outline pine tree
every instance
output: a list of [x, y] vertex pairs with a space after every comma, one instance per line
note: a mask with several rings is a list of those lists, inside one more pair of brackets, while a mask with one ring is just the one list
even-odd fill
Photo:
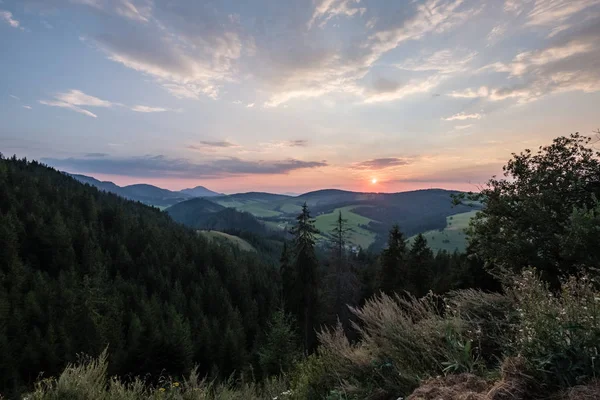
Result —
[[298, 339], [293, 319], [282, 310], [278, 310], [272, 315], [268, 324], [265, 336], [258, 352], [259, 362], [264, 376], [269, 376], [287, 372], [292, 368], [299, 355]]
[[394, 225], [390, 231], [388, 237], [388, 244], [386, 249], [382, 252], [381, 261], [381, 273], [379, 286], [381, 291], [389, 295], [400, 291], [405, 288], [407, 276], [406, 271], [406, 246], [405, 239], [398, 225]]
[[318, 263], [315, 252], [315, 235], [319, 233], [314, 224], [314, 220], [310, 217], [310, 212], [306, 203], [303, 204], [301, 214], [296, 218], [297, 224], [290, 230], [294, 237], [294, 254], [293, 265], [297, 277], [295, 290], [299, 297], [297, 304], [292, 305], [291, 312], [297, 316], [302, 334], [303, 346], [306, 355], [313, 351], [316, 343], [315, 322], [315, 318], [317, 311], [318, 292], [317, 281], [317, 275]]
[[434, 257], [432, 251], [428, 246], [427, 241], [422, 234], [418, 234], [413, 243], [408, 255], [408, 277], [409, 285], [407, 289], [414, 295], [418, 297], [424, 296], [433, 286], [433, 274], [432, 265]]
[[331, 248], [330, 267], [327, 276], [327, 302], [329, 310], [329, 322], [335, 324], [337, 319], [346, 327], [350, 316], [347, 304], [353, 304], [358, 288], [358, 283], [356, 277], [351, 270], [350, 261], [346, 247], [349, 242], [349, 235], [352, 230], [347, 224], [347, 219], [344, 219], [340, 210], [331, 234], [331, 240], [330, 244]]

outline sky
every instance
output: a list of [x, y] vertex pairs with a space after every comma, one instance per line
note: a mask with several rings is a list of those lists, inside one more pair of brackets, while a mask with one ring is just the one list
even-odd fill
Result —
[[600, 125], [600, 0], [389, 0], [220, 0], [0, 0], [0, 153], [39, 160], [60, 170], [84, 174], [123, 185], [143, 182], [175, 190], [202, 185], [223, 193], [258, 191], [301, 193], [326, 187], [360, 191], [394, 192], [426, 188], [476, 190], [495, 174], [500, 174], [511, 153], [549, 143], [553, 138], [575, 132], [591, 135]]

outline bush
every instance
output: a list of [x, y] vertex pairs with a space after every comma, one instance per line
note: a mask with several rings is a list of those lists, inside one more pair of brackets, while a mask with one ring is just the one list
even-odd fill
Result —
[[254, 383], [235, 385], [231, 383], [219, 384], [200, 379], [196, 369], [191, 372], [189, 377], [180, 381], [167, 377], [160, 378], [158, 385], [150, 385], [137, 377], [126, 383], [115, 377], [108, 378], [106, 372], [108, 367], [106, 350], [97, 359], [82, 357], [79, 363], [69, 365], [58, 378], [48, 378], [40, 380], [35, 384], [34, 391], [24, 398], [34, 400], [140, 400], [145, 399], [178, 400], [254, 400], [275, 398], [287, 390], [287, 385], [283, 379], [279, 378], [267, 379], [260, 385]]
[[[479, 315], [479, 323], [485, 312], [472, 313], [472, 319], [463, 319], [460, 309], [443, 311], [442, 299], [431, 294], [420, 299], [412, 297], [392, 297], [382, 294], [369, 299], [363, 307], [351, 309], [359, 321], [353, 325], [360, 335], [360, 341], [355, 344], [349, 342], [341, 326], [334, 329], [325, 329], [319, 333], [319, 357], [306, 365], [303, 377], [305, 381], [304, 387], [320, 388], [314, 392], [324, 396], [336, 394], [345, 399], [358, 399], [406, 395], [416, 388], [422, 379], [450, 372], [475, 372], [481, 370], [478, 346], [474, 339], [481, 331], [474, 328], [475, 315]], [[448, 308], [460, 305], [465, 308], [468, 297], [454, 294], [454, 303], [450, 302]], [[471, 296], [475, 297], [478, 292], [472, 291]]]
[[600, 374], [600, 293], [595, 282], [584, 276], [580, 278], [572, 277], [562, 284], [562, 290], [558, 293], [552, 293], [533, 271], [527, 269], [517, 281], [511, 291], [517, 302], [520, 322], [515, 328], [515, 340], [509, 344], [514, 354], [520, 354], [528, 360], [532, 372], [540, 383], [548, 389], [564, 388], [580, 384], [584, 384]]

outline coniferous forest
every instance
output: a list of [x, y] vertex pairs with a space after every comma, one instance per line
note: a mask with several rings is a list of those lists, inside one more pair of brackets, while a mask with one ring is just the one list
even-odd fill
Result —
[[422, 234], [409, 244], [399, 225], [390, 230], [385, 248], [380, 254], [349, 251], [349, 229], [341, 211], [325, 243], [319, 242], [309, 207], [304, 205], [292, 230], [286, 236], [263, 238], [258, 232], [236, 232], [252, 242], [257, 251], [247, 252], [226, 244], [209, 242], [193, 230], [176, 223], [165, 212], [100, 191], [41, 164], [15, 158], [0, 158], [0, 393], [9, 398], [181, 398], [250, 399], [254, 398], [327, 399], [460, 399], [599, 398], [599, 388], [600, 292], [596, 283], [600, 248], [600, 159], [589, 138], [577, 134], [558, 138], [546, 147], [513, 155], [504, 168], [505, 178], [494, 178], [478, 193], [455, 195], [455, 204], [478, 202], [484, 206], [471, 223], [467, 253], [432, 252]]

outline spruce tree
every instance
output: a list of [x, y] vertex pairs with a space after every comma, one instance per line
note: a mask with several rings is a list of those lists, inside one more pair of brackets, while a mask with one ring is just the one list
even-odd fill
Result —
[[422, 234], [418, 234], [415, 239], [408, 254], [408, 280], [409, 284], [407, 288], [412, 294], [418, 297], [424, 296], [433, 286], [433, 273], [432, 266], [434, 258], [433, 253], [428, 246], [427, 241]]
[[335, 324], [338, 319], [344, 326], [348, 326], [348, 322], [350, 315], [346, 304], [353, 304], [358, 288], [357, 278], [351, 270], [350, 261], [346, 247], [349, 242], [349, 238], [351, 230], [347, 223], [347, 219], [343, 219], [341, 210], [331, 232], [331, 242], [330, 240], [331, 252], [329, 270], [327, 276], [327, 302], [329, 311], [328, 319], [330, 323]]
[[310, 212], [305, 202], [302, 207], [302, 211], [296, 219], [296, 225], [292, 228], [291, 232], [294, 237], [294, 254], [293, 265], [296, 276], [295, 292], [298, 296], [298, 301], [292, 306], [290, 311], [297, 317], [302, 335], [303, 347], [306, 354], [310, 353], [315, 347], [316, 342], [315, 323], [315, 318], [317, 311], [318, 290], [317, 283], [317, 275], [318, 263], [315, 252], [315, 235], [319, 233], [314, 224], [314, 220], [310, 217]]
[[394, 225], [390, 231], [388, 237], [388, 241], [387, 248], [382, 251], [381, 262], [380, 290], [389, 295], [400, 291], [405, 288], [407, 276], [406, 271], [406, 246], [405, 239], [398, 225]]

